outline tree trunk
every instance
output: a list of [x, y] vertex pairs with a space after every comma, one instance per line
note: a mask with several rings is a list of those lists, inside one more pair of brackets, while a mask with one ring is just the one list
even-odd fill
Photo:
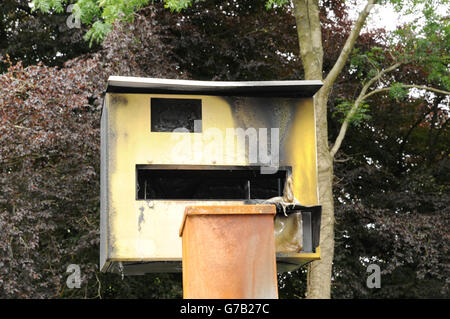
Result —
[[[308, 270], [307, 298], [330, 298], [332, 266], [334, 251], [334, 206], [332, 188], [333, 174], [333, 157], [339, 148], [341, 140], [330, 150], [328, 144], [327, 111], [327, 104], [331, 89], [336, 79], [342, 70], [352, 51], [356, 40], [359, 35], [372, 8], [377, 0], [367, 0], [365, 7], [360, 13], [345, 43], [335, 64], [324, 80], [324, 85], [315, 96], [314, 102], [316, 121], [318, 164], [318, 174], [319, 202], [322, 206], [322, 216], [320, 240], [321, 260], [311, 263]], [[296, 23], [300, 48], [300, 55], [305, 73], [305, 80], [323, 80], [323, 50], [319, 12], [319, 0], [293, 0]], [[343, 127], [344, 133], [347, 127]]]
[[332, 265], [334, 254], [334, 204], [332, 188], [333, 174], [333, 159], [329, 152], [327, 128], [327, 108], [328, 94], [321, 89], [316, 95], [314, 101], [316, 117], [318, 172], [319, 202], [322, 207], [322, 212], [320, 236], [320, 244], [321, 260], [315, 261], [309, 264], [307, 279], [307, 298], [312, 299], [327, 299], [331, 297], [331, 287]]
[[322, 80], [323, 54], [322, 36], [321, 27], [319, 16], [319, 7], [318, 0], [294, 0], [294, 14], [296, 21], [297, 30], [300, 48], [300, 53], [306, 80]]
[[[334, 252], [334, 206], [332, 190], [333, 170], [333, 160], [330, 154], [328, 144], [327, 111], [327, 104], [329, 93], [329, 89], [324, 87], [315, 95], [314, 102], [316, 121], [317, 143], [319, 202], [322, 207], [322, 214], [320, 238], [320, 242], [321, 260], [312, 262], [308, 267], [307, 298], [330, 298], [332, 264]], [[300, 52], [306, 80], [322, 80], [323, 52], [322, 39], [318, 0], [294, 0], [294, 14], [296, 21], [298, 35], [300, 48]]]

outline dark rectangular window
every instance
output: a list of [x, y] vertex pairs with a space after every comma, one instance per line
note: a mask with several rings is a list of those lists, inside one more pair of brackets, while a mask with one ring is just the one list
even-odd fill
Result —
[[162, 169], [148, 168], [144, 166], [137, 166], [137, 199], [166, 200], [232, 200], [265, 199], [282, 195], [283, 189], [287, 174], [286, 170], [280, 170], [274, 174], [261, 174], [260, 168], [254, 167], [235, 167], [228, 169]]
[[202, 132], [202, 127], [201, 123], [202, 115], [202, 99], [160, 98], [151, 98], [151, 132], [172, 132], [176, 129], [184, 128], [190, 132]]

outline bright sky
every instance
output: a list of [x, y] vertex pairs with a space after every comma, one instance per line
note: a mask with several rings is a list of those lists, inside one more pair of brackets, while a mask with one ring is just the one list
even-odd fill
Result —
[[[398, 15], [390, 4], [384, 5], [377, 5], [372, 9], [368, 19], [367, 27], [384, 28], [388, 31], [392, 31], [396, 29], [398, 25], [399, 25], [407, 21], [412, 21], [413, 17], [406, 19], [404, 18], [400, 20]], [[357, 5], [348, 3], [354, 9], [350, 10], [350, 15], [352, 20], [356, 20], [360, 11], [365, 7], [366, 1], [358, 1]]]
[[[392, 5], [388, 4], [383, 5], [377, 5], [372, 9], [368, 19], [367, 27], [384, 28], [388, 31], [393, 31], [399, 26], [405, 23], [410, 22], [420, 16], [419, 14], [404, 15], [400, 15], [396, 13]], [[349, 6], [354, 9], [349, 11], [352, 19], [355, 21], [359, 13], [364, 7], [367, 1], [355, 0], [348, 2]], [[439, 7], [438, 12], [442, 15], [450, 15], [450, 8], [444, 5]]]
[[392, 31], [396, 29], [400, 23], [399, 18], [398, 20], [398, 15], [391, 6], [386, 6], [376, 5], [373, 11], [369, 17], [368, 25], [373, 25], [377, 27], [384, 27], [388, 31]]

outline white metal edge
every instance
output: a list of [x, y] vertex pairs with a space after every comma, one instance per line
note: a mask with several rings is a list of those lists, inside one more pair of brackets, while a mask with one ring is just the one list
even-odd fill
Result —
[[120, 76], [110, 76], [108, 79], [108, 86], [137, 87], [157, 87], [176, 86], [196, 88], [201, 87], [211, 88], [252, 87], [281, 86], [296, 86], [321, 85], [324, 83], [319, 80], [298, 80], [276, 81], [208, 81], [186, 80], [151, 78], [132, 77]]

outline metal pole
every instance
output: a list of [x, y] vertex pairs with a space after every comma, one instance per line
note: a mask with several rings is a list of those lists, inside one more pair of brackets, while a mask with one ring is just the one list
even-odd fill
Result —
[[231, 205], [227, 206], [187, 206], [180, 232], [182, 238], [183, 296], [187, 299], [274, 299], [278, 298], [274, 229], [273, 221], [276, 210], [274, 205]]

